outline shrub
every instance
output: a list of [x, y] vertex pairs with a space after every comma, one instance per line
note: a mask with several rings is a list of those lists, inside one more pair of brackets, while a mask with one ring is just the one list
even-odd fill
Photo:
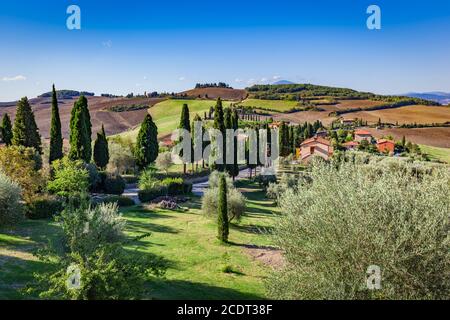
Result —
[[298, 185], [300, 179], [295, 175], [291, 174], [283, 173], [280, 178], [280, 181], [277, 183], [270, 182], [267, 188], [267, 197], [270, 199], [276, 200], [285, 192], [290, 189], [294, 189], [297, 188], [297, 183]]
[[167, 151], [166, 152], [160, 153], [155, 161], [155, 164], [158, 169], [167, 173], [169, 168], [173, 165], [172, 157], [172, 153]]
[[183, 179], [181, 178], [166, 178], [160, 183], [167, 188], [168, 195], [170, 196], [179, 195], [184, 193], [184, 186]]
[[50, 218], [61, 213], [64, 207], [63, 202], [55, 197], [50, 196], [46, 195], [42, 195], [33, 199], [31, 202], [26, 205], [26, 217], [30, 219], [45, 219]]
[[[210, 175], [208, 181], [209, 188], [215, 189], [213, 188], [218, 188], [219, 184], [219, 179], [222, 173], [218, 171], [213, 171]], [[233, 182], [231, 177], [227, 174], [225, 175], [226, 179], [227, 188], [229, 188], [233, 187]]]
[[156, 175], [156, 170], [150, 167], [143, 171], [140, 176], [139, 179], [138, 185], [140, 190], [149, 190], [157, 187], [161, 185], [161, 182]]
[[124, 191], [126, 187], [126, 185], [125, 181], [120, 175], [112, 174], [108, 174], [104, 180], [103, 184], [103, 188], [104, 192], [108, 194], [121, 195]]
[[110, 156], [108, 165], [107, 170], [111, 172], [116, 172], [119, 174], [134, 173], [135, 169], [135, 161], [133, 153], [131, 149], [133, 145], [130, 143], [125, 146], [125, 143], [121, 144], [114, 142], [110, 141], [108, 148], [109, 152], [109, 156]]
[[89, 177], [89, 191], [93, 191], [98, 189], [102, 182], [102, 178], [95, 164], [90, 163], [88, 164], [84, 164], [84, 168], [87, 170]]
[[[299, 191], [287, 190], [280, 199], [282, 216], [277, 221], [275, 232], [276, 244], [285, 252], [286, 266], [282, 271], [276, 272], [268, 283], [270, 297], [285, 299], [449, 299], [450, 286], [449, 265], [450, 261], [449, 216], [450, 199], [449, 194], [450, 174], [447, 166], [424, 169], [418, 174], [417, 165], [400, 161], [395, 165], [381, 165], [382, 161], [366, 164], [343, 163], [339, 165], [320, 163], [315, 164], [310, 171], [311, 183], [299, 186]], [[368, 267], [373, 265], [380, 266], [382, 274], [381, 290], [367, 290], [366, 280]]]
[[128, 197], [124, 196], [119, 196], [115, 195], [113, 196], [109, 196], [103, 199], [102, 202], [103, 203], [118, 203], [116, 204], [120, 207], [126, 207], [135, 205], [135, 204], [134, 200]]
[[[245, 212], [246, 208], [245, 197], [237, 189], [233, 188], [229, 188], [227, 192], [227, 207], [228, 217], [230, 222], [234, 220], [239, 221]], [[204, 214], [209, 216], [216, 217], [218, 208], [218, 195], [219, 191], [218, 188], [208, 188], [204, 194], [202, 200], [202, 210]]]
[[10, 179], [18, 184], [22, 191], [22, 197], [24, 201], [28, 202], [40, 191], [45, 187], [45, 179], [41, 171], [37, 171], [40, 165], [40, 157], [33, 148], [27, 148], [20, 146], [12, 146], [10, 147], [6, 147], [0, 148], [0, 168]]
[[21, 190], [18, 184], [14, 182], [8, 177], [0, 171], [0, 226], [4, 225], [11, 224], [18, 222], [23, 216], [23, 209], [20, 200]]
[[85, 169], [85, 165], [81, 160], [73, 161], [66, 157], [64, 159], [53, 161], [53, 173], [54, 179], [48, 182], [47, 187], [48, 191], [54, 194], [65, 197], [69, 197], [70, 195], [82, 193], [87, 191], [89, 186], [89, 172]]
[[158, 186], [153, 188], [144, 190], [140, 190], [138, 193], [139, 200], [142, 202], [149, 202], [159, 197], [168, 195], [167, 194], [167, 188], [163, 186]]
[[[124, 243], [123, 231], [125, 223], [118, 213], [118, 208], [116, 204], [101, 204], [93, 208], [86, 201], [82, 201], [74, 206], [71, 202], [58, 219], [62, 226], [63, 236], [60, 243], [56, 243], [39, 254], [39, 258], [44, 261], [51, 260], [55, 266], [48, 271], [34, 274], [38, 281], [29, 289], [30, 293], [38, 291], [40, 298], [90, 300], [127, 299], [140, 299], [145, 291], [145, 284], [150, 275], [160, 276], [163, 272], [164, 268], [160, 261], [153, 256], [144, 256], [131, 253], [123, 248]], [[68, 280], [76, 280], [79, 285], [71, 288]]]

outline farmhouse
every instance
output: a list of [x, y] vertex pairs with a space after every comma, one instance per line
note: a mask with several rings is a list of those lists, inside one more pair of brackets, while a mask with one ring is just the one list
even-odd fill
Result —
[[355, 133], [355, 139], [353, 139], [357, 142], [361, 142], [364, 140], [368, 141], [370, 143], [372, 139], [373, 138], [371, 133], [365, 130], [356, 130]]
[[333, 148], [330, 141], [326, 139], [316, 136], [303, 142], [300, 147], [300, 157], [303, 162], [307, 162], [311, 160], [313, 156], [319, 156], [326, 160], [330, 159], [333, 153]]
[[393, 153], [395, 149], [395, 143], [392, 141], [384, 139], [382, 139], [377, 141], [377, 148], [380, 153]]
[[350, 126], [354, 124], [355, 123], [355, 119], [351, 119], [341, 118], [340, 121], [342, 125], [346, 126]]
[[326, 138], [328, 134], [326, 130], [320, 129], [322, 130], [317, 131], [316, 135], [317, 137]]
[[356, 150], [360, 144], [359, 142], [355, 141], [349, 141], [351, 142], [347, 142], [343, 144], [343, 146], [346, 150], [350, 151], [351, 150]]

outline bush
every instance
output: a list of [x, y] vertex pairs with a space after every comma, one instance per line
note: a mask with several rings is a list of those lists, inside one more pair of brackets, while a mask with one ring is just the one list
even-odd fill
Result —
[[94, 191], [98, 189], [102, 182], [102, 178], [95, 164], [90, 163], [88, 164], [84, 164], [84, 168], [87, 170], [89, 177], [89, 189], [90, 191]]
[[87, 192], [89, 185], [89, 172], [85, 169], [85, 165], [81, 160], [73, 161], [66, 157], [64, 159], [53, 161], [53, 180], [48, 182], [47, 188], [50, 193], [64, 197], [68, 197], [72, 195]]
[[[210, 175], [208, 181], [209, 188], [215, 189], [213, 188], [218, 188], [219, 184], [219, 179], [222, 173], [218, 171], [213, 171]], [[233, 183], [232, 178], [227, 174], [225, 174], [226, 180], [227, 188], [231, 188], [234, 186]]]
[[12, 182], [10, 178], [0, 171], [0, 226], [11, 224], [18, 222], [23, 216], [23, 210], [22, 206], [20, 202], [21, 189], [17, 183]]
[[161, 180], [157, 177], [155, 169], [154, 169], [150, 167], [143, 171], [140, 176], [139, 179], [138, 185], [140, 190], [150, 190], [155, 188], [161, 185]]
[[159, 197], [168, 195], [167, 194], [167, 188], [163, 186], [158, 186], [153, 188], [144, 190], [140, 190], [138, 194], [139, 200], [142, 202], [149, 202]]
[[171, 152], [168, 151], [160, 153], [155, 161], [155, 164], [158, 169], [167, 173], [169, 168], [173, 165], [172, 154]]
[[47, 219], [52, 217], [61, 213], [64, 207], [63, 202], [55, 197], [50, 196], [46, 195], [42, 195], [33, 199], [31, 202], [26, 205], [26, 217], [30, 219]]
[[135, 204], [134, 200], [128, 197], [124, 196], [119, 196], [115, 195], [113, 196], [109, 196], [103, 199], [102, 202], [103, 203], [118, 203], [116, 204], [120, 207], [126, 207], [135, 205]]
[[[228, 217], [230, 222], [234, 220], [239, 221], [245, 212], [246, 208], [245, 197], [237, 189], [233, 188], [229, 188], [227, 192], [227, 207]], [[202, 210], [204, 214], [213, 217], [217, 217], [218, 207], [218, 196], [219, 192], [218, 188], [208, 188], [204, 194], [202, 200]]]
[[126, 185], [125, 181], [120, 175], [112, 174], [108, 174], [104, 180], [103, 185], [103, 189], [106, 194], [108, 194], [121, 195], [124, 191], [126, 187]]
[[[271, 298], [290, 299], [450, 299], [450, 277], [448, 272], [450, 265], [449, 239], [450, 175], [448, 167], [428, 167], [422, 164], [419, 172], [416, 164], [390, 159], [388, 165], [382, 160], [367, 164], [342, 163], [338, 165], [334, 164], [318, 163], [313, 166], [310, 173], [311, 183], [299, 186], [299, 191], [287, 190], [280, 199], [282, 216], [277, 221], [275, 232], [276, 244], [285, 252], [286, 266], [282, 271], [276, 272], [267, 284]], [[382, 274], [381, 290], [368, 290], [366, 285], [367, 269], [373, 265], [380, 266]]]
[[109, 141], [108, 149], [110, 157], [109, 162], [107, 167], [108, 171], [112, 172], [116, 172], [119, 174], [134, 173], [135, 169], [135, 161], [134, 156], [132, 150], [132, 144], [127, 142], [127, 146], [124, 142], [120, 144], [112, 141]]

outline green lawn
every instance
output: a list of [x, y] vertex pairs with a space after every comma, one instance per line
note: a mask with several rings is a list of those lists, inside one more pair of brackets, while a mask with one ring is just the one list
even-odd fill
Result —
[[285, 112], [297, 107], [298, 107], [298, 102], [296, 101], [278, 100], [269, 100], [251, 99], [247, 99], [242, 102], [239, 104], [243, 106], [256, 107], [257, 109], [266, 110], [274, 110], [280, 112]]
[[429, 155], [431, 159], [442, 161], [450, 164], [450, 148], [441, 148], [423, 145], [420, 145], [421, 150]]
[[[277, 209], [271, 202], [264, 199], [264, 195], [256, 186], [243, 182], [248, 200], [248, 209], [247, 216], [243, 218], [240, 224], [230, 226], [230, 245], [221, 245], [216, 238], [216, 225], [214, 221], [202, 215], [199, 209], [201, 199], [195, 198], [186, 205], [190, 208], [188, 212], [175, 212], [164, 210], [149, 210], [136, 206], [122, 211], [127, 222], [127, 233], [131, 236], [151, 232], [151, 236], [130, 246], [130, 249], [136, 249], [145, 254], [154, 254], [167, 261], [168, 269], [164, 278], [149, 282], [150, 298], [161, 299], [261, 299], [265, 297], [264, 280], [271, 268], [258, 261], [254, 261], [246, 252], [248, 245], [267, 246], [271, 244], [271, 238], [268, 232], [275, 218], [273, 214]], [[60, 229], [51, 221], [24, 221], [16, 229], [0, 230], [0, 299], [23, 298], [18, 290], [32, 280], [32, 273], [50, 267], [35, 259], [31, 253], [36, 247], [57, 235]], [[223, 266], [230, 266], [235, 273], [223, 273]]]
[[[208, 112], [211, 106], [215, 106], [216, 102], [215, 100], [195, 100], [173, 99], [169, 99], [159, 103], [149, 109], [152, 116], [158, 128], [158, 133], [160, 137], [165, 136], [173, 132], [178, 127], [180, 119], [183, 104], [188, 104], [190, 112], [191, 122], [197, 112], [203, 119], [204, 112]], [[119, 134], [124, 137], [129, 137], [134, 140], [136, 138], [139, 128], [135, 128], [135, 129]], [[223, 106], [227, 107], [232, 103], [228, 101], [223, 101]]]

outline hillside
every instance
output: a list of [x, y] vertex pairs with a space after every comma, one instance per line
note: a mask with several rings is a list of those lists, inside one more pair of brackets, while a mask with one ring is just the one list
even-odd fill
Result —
[[[132, 111], [118, 112], [107, 111], [110, 108], [117, 105], [131, 105], [142, 104], [150, 107], [164, 99], [150, 98], [111, 98], [92, 96], [87, 96], [92, 123], [92, 127], [93, 137], [101, 129], [101, 125], [104, 124], [105, 130], [108, 135], [120, 133], [136, 126], [141, 123], [147, 111], [146, 109]], [[50, 123], [51, 115], [51, 98], [43, 97], [31, 99], [30, 100], [40, 132], [41, 136], [45, 139], [49, 138]], [[72, 106], [78, 97], [71, 98], [59, 99], [59, 105], [63, 136], [66, 140], [69, 136], [69, 124]], [[0, 118], [7, 112], [14, 120], [16, 109], [15, 103], [8, 103], [0, 107]]]
[[224, 100], [240, 101], [246, 98], [247, 94], [246, 90], [240, 89], [225, 88], [217, 87], [211, 88], [197, 88], [185, 91], [179, 94], [184, 94], [195, 99], [195, 98], [214, 99], [221, 98]]

